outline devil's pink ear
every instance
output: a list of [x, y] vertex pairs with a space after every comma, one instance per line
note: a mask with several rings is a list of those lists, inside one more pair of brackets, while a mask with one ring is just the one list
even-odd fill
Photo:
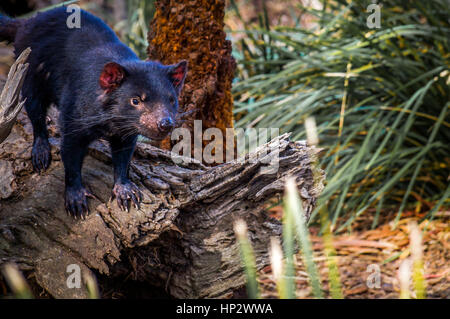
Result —
[[113, 62], [108, 62], [103, 68], [99, 81], [101, 88], [109, 92], [120, 86], [120, 85], [125, 77], [125, 70], [120, 64]]
[[187, 61], [184, 60], [174, 65], [169, 66], [169, 76], [178, 94], [180, 92], [184, 82], [187, 72]]

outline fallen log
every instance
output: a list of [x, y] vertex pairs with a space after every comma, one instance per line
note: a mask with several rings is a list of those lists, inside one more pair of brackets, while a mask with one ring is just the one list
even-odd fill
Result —
[[[306, 214], [310, 214], [322, 189], [324, 173], [312, 165], [317, 149], [307, 146], [304, 141], [292, 142], [287, 134], [278, 137], [255, 150], [258, 154], [213, 167], [207, 167], [192, 158], [175, 164], [171, 152], [139, 142], [130, 169], [130, 176], [133, 182], [140, 187], [144, 198], [140, 210], [133, 208], [128, 212], [120, 211], [115, 201], [110, 200], [113, 177], [109, 148], [106, 142], [101, 140], [91, 145], [83, 167], [83, 178], [86, 185], [95, 197], [89, 204], [91, 213], [86, 220], [75, 220], [66, 214], [64, 208], [64, 170], [59, 154], [59, 136], [55, 121], [58, 113], [53, 109], [49, 117], [49, 127], [53, 161], [49, 169], [41, 175], [33, 172], [30, 158], [32, 137], [31, 123], [22, 111], [9, 136], [0, 146], [0, 264], [14, 262], [21, 269], [33, 272], [37, 284], [55, 298], [87, 298], [88, 294], [83, 285], [79, 288], [69, 287], [70, 265], [78, 265], [84, 278], [89, 274], [106, 276], [114, 278], [125, 274], [133, 279], [165, 288], [170, 295], [177, 298], [227, 298], [246, 283], [233, 230], [233, 221], [240, 217], [247, 222], [259, 269], [269, 264], [268, 251], [270, 237], [281, 235], [281, 223], [266, 213], [267, 200], [282, 194], [287, 176], [295, 176]], [[264, 153], [269, 155], [278, 152], [279, 170], [264, 175], [261, 170], [267, 163]]]

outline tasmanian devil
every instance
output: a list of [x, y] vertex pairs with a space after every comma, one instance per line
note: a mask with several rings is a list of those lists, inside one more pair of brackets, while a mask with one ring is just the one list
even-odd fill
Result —
[[51, 155], [46, 124], [46, 113], [50, 104], [54, 103], [60, 111], [59, 124], [62, 138], [61, 145], [61, 155], [65, 170], [65, 205], [67, 212], [76, 218], [85, 218], [88, 213], [87, 197], [93, 196], [83, 185], [81, 175], [82, 164], [89, 144], [99, 138], [107, 139], [110, 145], [114, 170], [114, 184], [112, 195], [117, 198], [119, 208], [128, 210], [133, 202], [137, 208], [143, 198], [137, 186], [130, 181], [128, 175], [129, 165], [139, 134], [158, 140], [167, 136], [174, 127], [178, 108], [178, 96], [183, 85], [187, 70], [187, 62], [183, 61], [173, 65], [163, 65], [157, 62], [141, 61], [131, 49], [121, 42], [112, 30], [100, 19], [85, 11], [80, 12], [80, 27], [69, 28], [67, 21], [71, 14], [64, 6], [37, 15], [29, 19], [16, 19], [0, 16], [0, 41], [14, 42], [16, 57], [29, 46], [32, 50], [29, 60], [29, 69], [22, 88], [22, 95], [26, 100], [25, 107], [33, 127], [34, 138], [31, 157], [34, 170], [40, 173], [50, 167]]

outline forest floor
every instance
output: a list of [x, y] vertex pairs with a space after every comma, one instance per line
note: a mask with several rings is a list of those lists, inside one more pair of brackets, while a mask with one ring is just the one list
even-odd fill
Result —
[[[438, 212], [433, 220], [423, 219], [423, 215], [412, 213], [405, 213], [395, 229], [392, 229], [393, 216], [385, 216], [376, 228], [371, 229], [374, 214], [367, 214], [356, 220], [350, 231], [342, 232], [333, 236], [333, 244], [336, 250], [336, 256], [344, 298], [399, 298], [400, 287], [398, 277], [398, 270], [401, 263], [410, 256], [408, 223], [414, 220], [417, 221], [422, 232], [423, 253], [427, 298], [450, 298], [450, 211]], [[326, 297], [330, 297], [328, 286], [328, 269], [323, 247], [323, 238], [318, 236], [319, 227], [310, 227], [315, 262], [318, 266]], [[307, 298], [312, 297], [312, 291], [310, 287], [305, 269], [301, 264], [302, 256], [298, 253], [295, 257], [296, 268], [297, 298]], [[277, 298], [276, 286], [272, 276], [271, 266], [260, 270], [259, 277], [262, 288], [262, 298]], [[372, 275], [378, 268], [380, 272], [379, 288], [367, 283], [367, 281], [374, 278]], [[279, 217], [281, 213], [281, 207], [276, 207], [273, 211], [274, 217]]]

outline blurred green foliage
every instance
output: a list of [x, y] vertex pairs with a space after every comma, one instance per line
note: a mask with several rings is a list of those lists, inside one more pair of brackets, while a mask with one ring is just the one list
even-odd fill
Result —
[[[327, 184], [315, 214], [324, 206], [328, 207], [335, 225], [340, 215], [345, 217], [341, 228], [349, 225], [355, 218], [369, 209], [375, 215], [373, 226], [377, 224], [380, 212], [384, 209], [394, 210], [398, 219], [406, 208], [423, 209], [432, 214], [442, 205], [449, 205], [450, 142], [450, 78], [449, 67], [450, 15], [448, 2], [444, 0], [426, 1], [407, 1], [395, 0], [381, 3], [381, 28], [370, 29], [367, 24], [369, 1], [340, 1], [324, 1], [322, 10], [301, 8], [317, 19], [313, 28], [270, 26], [266, 10], [261, 13], [258, 26], [244, 23], [246, 29], [232, 34], [237, 39], [234, 44], [235, 54], [239, 64], [238, 80], [234, 87], [236, 127], [280, 127], [280, 133], [293, 132], [293, 140], [305, 138], [304, 120], [311, 115], [316, 118], [320, 140], [319, 146], [325, 148], [320, 162], [327, 174]], [[235, 5], [236, 17], [240, 17], [239, 6]]]
[[126, 0], [127, 12], [127, 18], [128, 19], [118, 22], [115, 28], [122, 32], [122, 40], [135, 52], [136, 52], [141, 59], [147, 59], [147, 52], [148, 44], [147, 37], [149, 24], [153, 17], [155, 10], [154, 4], [156, 0]]

